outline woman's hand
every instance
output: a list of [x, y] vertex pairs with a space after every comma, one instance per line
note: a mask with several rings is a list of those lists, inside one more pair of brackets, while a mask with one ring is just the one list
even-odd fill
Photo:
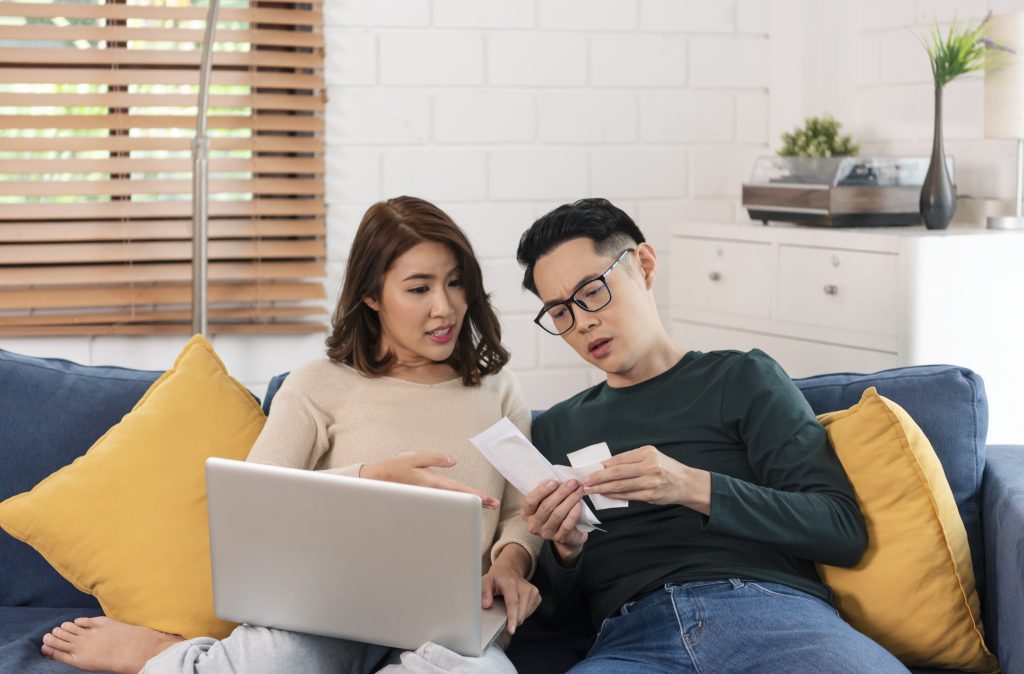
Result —
[[359, 477], [448, 490], [473, 494], [481, 499], [483, 507], [495, 510], [501, 505], [497, 499], [455, 480], [438, 474], [431, 468], [450, 468], [456, 464], [456, 458], [447, 455], [421, 452], [404, 452], [393, 459], [364, 465], [359, 473]]
[[505, 546], [489, 570], [482, 578], [482, 607], [487, 610], [492, 606], [494, 596], [500, 596], [504, 599], [507, 615], [507, 631], [511, 634], [537, 609], [541, 601], [540, 592], [525, 577], [532, 563], [529, 554], [518, 544], [510, 543]]
[[583, 485], [573, 479], [560, 485], [552, 480], [541, 484], [527, 495], [521, 514], [530, 532], [552, 542], [557, 556], [563, 565], [570, 568], [574, 566], [588, 537], [587, 533], [580, 531], [576, 526], [582, 512]]
[[653, 446], [648, 445], [616, 455], [602, 462], [604, 469], [590, 474], [584, 481], [585, 494], [601, 494], [611, 497], [645, 502], [658, 505], [682, 505], [706, 515], [710, 515], [711, 481], [709, 472], [687, 466], [665, 455]]

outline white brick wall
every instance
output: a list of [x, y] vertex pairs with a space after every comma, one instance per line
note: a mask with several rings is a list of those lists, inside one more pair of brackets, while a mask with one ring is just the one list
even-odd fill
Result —
[[[522, 230], [553, 206], [585, 196], [608, 196], [637, 220], [659, 252], [658, 304], [667, 306], [669, 231], [681, 221], [730, 221], [745, 218], [737, 197], [757, 155], [776, 149], [779, 135], [812, 114], [832, 111], [870, 152], [928, 152], [931, 137], [932, 103], [927, 60], [910, 29], [922, 29], [932, 20], [979, 19], [986, 11], [1024, 11], [1024, 0], [864, 0], [858, 3], [820, 3], [809, 0], [348, 0], [325, 2], [327, 113], [328, 290], [335, 299], [353, 232], [365, 207], [379, 199], [406, 193], [434, 200], [464, 226], [480, 255], [518, 375], [533, 407], [547, 406], [594, 382], [596, 375], [557, 339], [543, 334], [531, 323], [537, 302], [521, 292], [514, 251]], [[983, 139], [982, 79], [974, 77], [952, 85], [946, 97], [946, 149], [957, 157], [961, 192], [1008, 197], [1013, 193], [1013, 144]], [[27, 353], [158, 369], [168, 367], [184, 339], [101, 337], [0, 340], [0, 347]], [[268, 377], [322, 353], [322, 337], [238, 337], [214, 340], [232, 372], [260, 393]]]

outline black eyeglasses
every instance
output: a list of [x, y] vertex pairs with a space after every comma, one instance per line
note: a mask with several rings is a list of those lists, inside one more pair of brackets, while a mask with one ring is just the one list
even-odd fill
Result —
[[575, 324], [574, 305], [588, 312], [596, 312], [608, 305], [612, 298], [611, 292], [606, 280], [608, 276], [627, 254], [631, 252], [636, 248], [628, 248], [618, 255], [615, 260], [602, 275], [586, 281], [577, 288], [568, 300], [551, 303], [543, 308], [534, 320], [537, 325], [550, 334], [558, 336], [563, 334], [572, 329]]

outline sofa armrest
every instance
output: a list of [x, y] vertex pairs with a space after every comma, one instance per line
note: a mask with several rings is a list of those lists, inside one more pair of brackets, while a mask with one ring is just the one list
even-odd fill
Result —
[[987, 588], [984, 604], [984, 621], [987, 640], [999, 658], [1003, 671], [1009, 674], [1024, 674], [1024, 642], [1020, 637], [1024, 632], [1024, 506], [1024, 446], [1018, 445], [988, 446], [983, 481], [982, 520], [985, 545]]

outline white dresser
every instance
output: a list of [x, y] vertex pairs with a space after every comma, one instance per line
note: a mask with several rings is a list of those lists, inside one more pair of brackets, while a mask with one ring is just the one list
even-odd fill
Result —
[[684, 349], [761, 348], [777, 359], [793, 378], [828, 372], [868, 372], [904, 365], [946, 363], [967, 366], [984, 377], [990, 404], [989, 444], [1024, 442], [1024, 233], [955, 228], [937, 233], [920, 228], [833, 229], [761, 224], [682, 224], [673, 231], [670, 260], [670, 319], [674, 338]]

